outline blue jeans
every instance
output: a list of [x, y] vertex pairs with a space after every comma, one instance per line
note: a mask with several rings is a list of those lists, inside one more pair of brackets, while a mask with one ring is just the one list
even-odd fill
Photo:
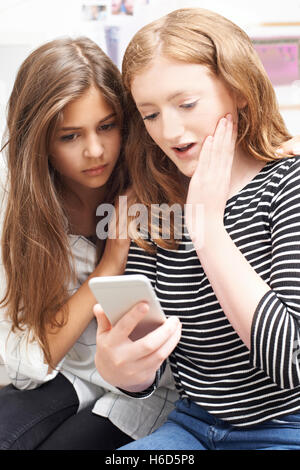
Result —
[[187, 399], [177, 401], [175, 409], [170, 414], [166, 423], [152, 434], [120, 448], [119, 450], [300, 450], [300, 413], [292, 414], [268, 421], [262, 424], [248, 428], [241, 428], [235, 427], [215, 417]]

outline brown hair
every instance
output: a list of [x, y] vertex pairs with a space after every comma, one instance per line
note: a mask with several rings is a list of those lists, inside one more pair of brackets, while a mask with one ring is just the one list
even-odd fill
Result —
[[[238, 142], [245, 152], [260, 160], [270, 161], [278, 158], [274, 152], [279, 145], [290, 137], [279, 111], [273, 87], [246, 33], [229, 20], [211, 11], [195, 8], [187, 8], [174, 11], [142, 28], [132, 39], [125, 52], [122, 69], [123, 81], [128, 93], [128, 102], [131, 118], [131, 124], [126, 151], [127, 161], [132, 173], [133, 190], [136, 200], [146, 205], [149, 211], [151, 204], [176, 203], [184, 204], [186, 195], [179, 183], [179, 174], [175, 165], [154, 142], [148, 134], [130, 92], [132, 82], [134, 77], [150, 65], [152, 60], [160, 54], [177, 61], [205, 65], [211, 72], [222, 80], [231, 92], [248, 103], [240, 112], [238, 127]], [[177, 247], [173, 236], [168, 241], [159, 237], [156, 241], [160, 246], [172, 248]], [[136, 243], [148, 250], [148, 244], [137, 238]]]
[[[12, 321], [12, 330], [25, 326], [29, 328], [43, 347], [47, 363], [52, 364], [46, 337], [46, 326], [60, 327], [65, 323], [67, 316], [68, 285], [75, 273], [67, 236], [66, 216], [60, 191], [59, 176], [53, 169], [49, 161], [49, 146], [57, 123], [65, 106], [73, 100], [79, 97], [92, 85], [99, 88], [108, 104], [112, 106], [126, 135], [124, 125], [128, 119], [124, 116], [125, 104], [123, 87], [119, 70], [95, 43], [85, 37], [76, 39], [63, 38], [52, 41], [43, 45], [30, 54], [19, 69], [8, 105], [7, 132], [8, 140], [4, 147], [7, 155], [8, 177], [7, 203], [2, 236], [2, 256], [7, 279], [6, 293], [1, 303], [7, 307], [7, 315]], [[120, 157], [114, 169], [108, 185], [107, 202], [112, 202], [118, 193], [125, 189], [127, 182], [127, 173], [122, 151]], [[64, 314], [62, 321], [54, 317], [61, 308]]]

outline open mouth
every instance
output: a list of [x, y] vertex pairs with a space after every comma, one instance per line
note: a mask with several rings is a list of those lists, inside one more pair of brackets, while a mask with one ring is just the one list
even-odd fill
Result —
[[187, 144], [183, 146], [177, 147], [173, 147], [176, 151], [180, 152], [184, 152], [188, 150], [194, 146], [194, 143], [189, 143], [191, 144]]

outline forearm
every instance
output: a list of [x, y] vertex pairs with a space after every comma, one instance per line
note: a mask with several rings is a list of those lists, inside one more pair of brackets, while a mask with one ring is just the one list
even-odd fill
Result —
[[264, 294], [270, 290], [270, 288], [255, 271], [234, 243], [227, 232], [222, 222], [208, 222], [205, 227], [204, 242], [198, 247], [197, 241], [194, 241], [198, 257], [217, 298], [225, 314], [235, 330], [248, 348], [250, 348], [251, 328], [254, 314], [258, 304]]
[[[52, 366], [56, 366], [71, 348], [89, 324], [93, 317], [92, 308], [96, 301], [88, 286], [89, 277], [76, 292], [67, 302], [65, 306], [66, 307], [67, 315], [65, 323], [62, 327], [56, 328], [48, 328], [47, 339], [51, 358]], [[63, 309], [57, 312], [56, 318], [59, 322], [63, 317]]]
[[[65, 324], [62, 327], [48, 330], [47, 338], [52, 362], [52, 366], [56, 366], [64, 357], [87, 327], [90, 322], [93, 318], [93, 306], [97, 303], [88, 285], [88, 281], [95, 276], [112, 276], [122, 274], [125, 266], [120, 266], [120, 261], [115, 260], [109, 251], [104, 253], [100, 263], [86, 280], [68, 301], [66, 305], [67, 309], [67, 316]], [[63, 309], [57, 312], [56, 317], [58, 321], [62, 319]]]

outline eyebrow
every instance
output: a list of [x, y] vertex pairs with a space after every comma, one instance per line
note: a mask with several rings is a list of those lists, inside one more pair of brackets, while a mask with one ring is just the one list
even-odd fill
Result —
[[[187, 92], [186, 90], [180, 90], [173, 93], [171, 95], [167, 96], [167, 101], [170, 101], [179, 96]], [[137, 106], [140, 107], [152, 106], [154, 104], [152, 103], [146, 102], [144, 103], [137, 103]]]
[[[63, 127], [59, 128], [59, 131], [64, 131], [77, 130], [81, 129], [81, 127], [71, 126], [67, 126], [69, 127]], [[116, 116], [116, 115], [115, 111], [114, 113], [111, 113], [99, 121], [98, 124], [103, 123], [111, 118]]]

